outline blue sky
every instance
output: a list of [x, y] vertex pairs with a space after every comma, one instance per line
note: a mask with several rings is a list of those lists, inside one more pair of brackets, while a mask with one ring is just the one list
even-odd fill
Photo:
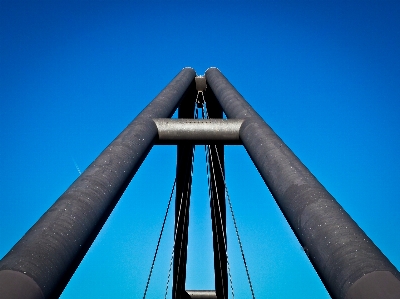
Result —
[[[0, 158], [0, 257], [4, 256], [10, 249], [79, 175], [75, 162], [82, 172], [97, 156], [162, 89], [184, 67], [191, 66], [201, 75], [208, 67], [216, 66], [285, 142], [347, 211], [396, 267], [400, 269], [400, 163], [398, 157], [400, 150], [400, 6], [397, 1], [262, 1], [258, 2], [224, 1], [147, 1], [143, 3], [131, 1], [8, 1], [0, 0]], [[142, 298], [163, 217], [174, 178], [176, 158], [175, 146], [157, 146], [152, 150], [60, 298]], [[226, 179], [237, 219], [256, 298], [330, 298], [246, 152], [241, 146], [226, 147]], [[213, 289], [212, 252], [204, 148], [199, 146], [196, 150], [190, 229], [187, 289]], [[164, 295], [173, 239], [173, 222], [169, 217], [147, 298], [159, 298]], [[236, 299], [251, 297], [231, 220], [228, 221], [228, 246]]]

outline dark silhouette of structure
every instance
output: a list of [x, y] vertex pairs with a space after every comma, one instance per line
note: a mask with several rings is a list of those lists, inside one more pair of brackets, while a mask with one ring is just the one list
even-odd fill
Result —
[[[243, 144], [302, 246], [306, 248], [310, 260], [332, 298], [352, 299], [357, 298], [400, 298], [400, 273], [319, 182], [216, 68], [209, 68], [205, 75], [207, 87], [204, 91], [210, 121], [187, 121], [194, 118], [194, 108], [197, 91], [194, 69], [184, 68], [164, 89], [98, 157], [49, 209], [0, 262], [0, 297], [10, 299], [34, 299], [59, 297], [124, 191], [154, 144], [177, 144], [177, 188], [175, 206], [175, 241], [173, 275], [173, 298], [213, 298], [224, 299], [228, 297], [225, 221], [225, 199], [223, 157], [224, 144]], [[185, 287], [191, 177], [191, 165], [194, 144], [211, 144], [208, 161], [216, 161], [219, 157], [221, 166], [210, 170], [211, 200], [210, 204], [212, 220], [215, 276], [215, 292], [186, 291]], [[178, 120], [168, 120], [179, 106]], [[221, 120], [224, 112], [229, 120]]]

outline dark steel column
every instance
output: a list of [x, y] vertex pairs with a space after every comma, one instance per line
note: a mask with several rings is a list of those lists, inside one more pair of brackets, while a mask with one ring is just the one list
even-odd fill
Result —
[[252, 108], [220, 72], [216, 68], [207, 69], [206, 77], [208, 85], [214, 92], [228, 118], [241, 118], [245, 119], [240, 131], [240, 137], [246, 149], [302, 246], [305, 250], [310, 260], [328, 291], [333, 298], [400, 298], [400, 274], [397, 270], [353, 220], [284, 143]]
[[[211, 198], [210, 202], [213, 237], [215, 284], [216, 295], [218, 299], [228, 299], [228, 285], [227, 262], [227, 257], [226, 250], [227, 246], [226, 229], [226, 212], [224, 174], [224, 144], [214, 144], [209, 146], [208, 161], [208, 165], [210, 173], [210, 188]], [[208, 115], [210, 119], [221, 119], [223, 116], [223, 111], [214, 94], [211, 89], [206, 89], [205, 94], [205, 98]]]
[[[192, 162], [193, 158], [194, 144], [190, 143], [178, 144], [177, 149], [176, 185], [175, 218], [175, 230], [173, 276], [172, 299], [179, 299], [184, 298], [186, 294], [185, 289], [187, 254], [190, 198], [192, 181]], [[193, 81], [189, 88], [186, 96], [182, 101], [178, 111], [178, 118], [194, 118], [194, 113], [195, 101], [197, 92]]]
[[166, 87], [128, 126], [99, 156], [87, 169], [66, 191], [22, 238], [0, 262], [0, 283], [1, 297], [8, 299], [58, 298], [62, 292], [113, 209], [129, 183], [150, 150], [157, 136], [157, 128], [152, 119], [171, 117], [190, 84], [194, 82], [195, 73], [193, 69], [185, 68]]

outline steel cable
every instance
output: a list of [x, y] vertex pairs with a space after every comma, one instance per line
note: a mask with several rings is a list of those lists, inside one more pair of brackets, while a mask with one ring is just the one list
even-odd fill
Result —
[[143, 299], [145, 299], [148, 289], [150, 283], [151, 277], [154, 267], [154, 266], [158, 251], [161, 240], [165, 225], [169, 210], [171, 202], [174, 192], [176, 184], [176, 178], [175, 178], [170, 196], [167, 207], [166, 211], [162, 225], [156, 248], [149, 274], [146, 285], [143, 297]]
[[[225, 187], [225, 189], [231, 213], [235, 229], [243, 260], [248, 280], [253, 299], [255, 299], [255, 297], [253, 288], [245, 257], [243, 248], [238, 229], [232, 206], [227, 187], [225, 179], [224, 174], [222, 174]], [[219, 155], [216, 146], [215, 148], [220, 168], [222, 169], [222, 167]]]
[[[215, 185], [216, 190], [215, 190], [217, 197], [217, 202], [221, 224], [222, 231], [224, 244], [224, 248], [227, 260], [227, 267], [232, 297], [234, 299], [234, 292], [230, 267], [228, 256], [227, 245], [224, 226], [222, 220], [222, 216], [218, 194], [217, 185]], [[216, 182], [214, 165], [212, 159], [211, 151], [209, 145], [205, 145], [206, 157], [207, 173], [209, 188], [209, 195], [211, 201], [212, 193], [212, 187], [210, 175], [209, 168], [213, 170], [214, 181]], [[209, 119], [208, 113], [206, 107], [204, 99], [204, 94], [203, 97], [203, 103], [202, 115], [203, 119]], [[223, 170], [220, 164], [221, 174], [224, 179]], [[214, 216], [214, 220], [216, 220], [215, 213], [214, 208], [213, 210]], [[222, 282], [224, 285], [223, 278], [222, 273], [221, 274]], [[217, 241], [219, 247], [218, 236], [217, 233]], [[217, 148], [215, 147], [217, 155], [218, 153]], [[220, 263], [221, 272], [222, 272], [222, 268]], [[221, 264], [221, 259], [219, 259], [219, 260]], [[215, 225], [216, 227], [216, 223], [214, 221]], [[219, 248], [218, 246], [218, 251], [219, 252]], [[224, 184], [225, 186], [225, 181]], [[225, 293], [224, 296], [225, 298]], [[223, 289], [224, 292], [224, 288]]]

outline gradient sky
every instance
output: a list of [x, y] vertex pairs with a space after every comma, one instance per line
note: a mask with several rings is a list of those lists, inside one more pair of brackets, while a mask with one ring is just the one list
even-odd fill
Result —
[[[192, 66], [200, 76], [210, 66], [217, 67], [313, 173], [399, 270], [400, 266], [400, 160], [400, 5], [398, 1], [221, 1], [141, 1], [0, 1], [0, 204], [0, 257], [4, 256], [12, 247], [80, 174], [96, 157], [169, 82], [183, 67]], [[60, 298], [142, 298], [163, 217], [175, 174], [176, 150], [175, 146], [158, 146], [153, 149], [133, 180]], [[226, 177], [243, 244], [256, 298], [330, 298], [246, 152], [241, 146], [226, 147]], [[200, 145], [196, 149], [189, 240], [187, 289], [213, 289], [212, 245], [204, 149]], [[173, 218], [170, 214], [147, 298], [164, 298], [173, 239]], [[227, 223], [229, 253], [236, 299], [251, 297], [231, 220]]]

